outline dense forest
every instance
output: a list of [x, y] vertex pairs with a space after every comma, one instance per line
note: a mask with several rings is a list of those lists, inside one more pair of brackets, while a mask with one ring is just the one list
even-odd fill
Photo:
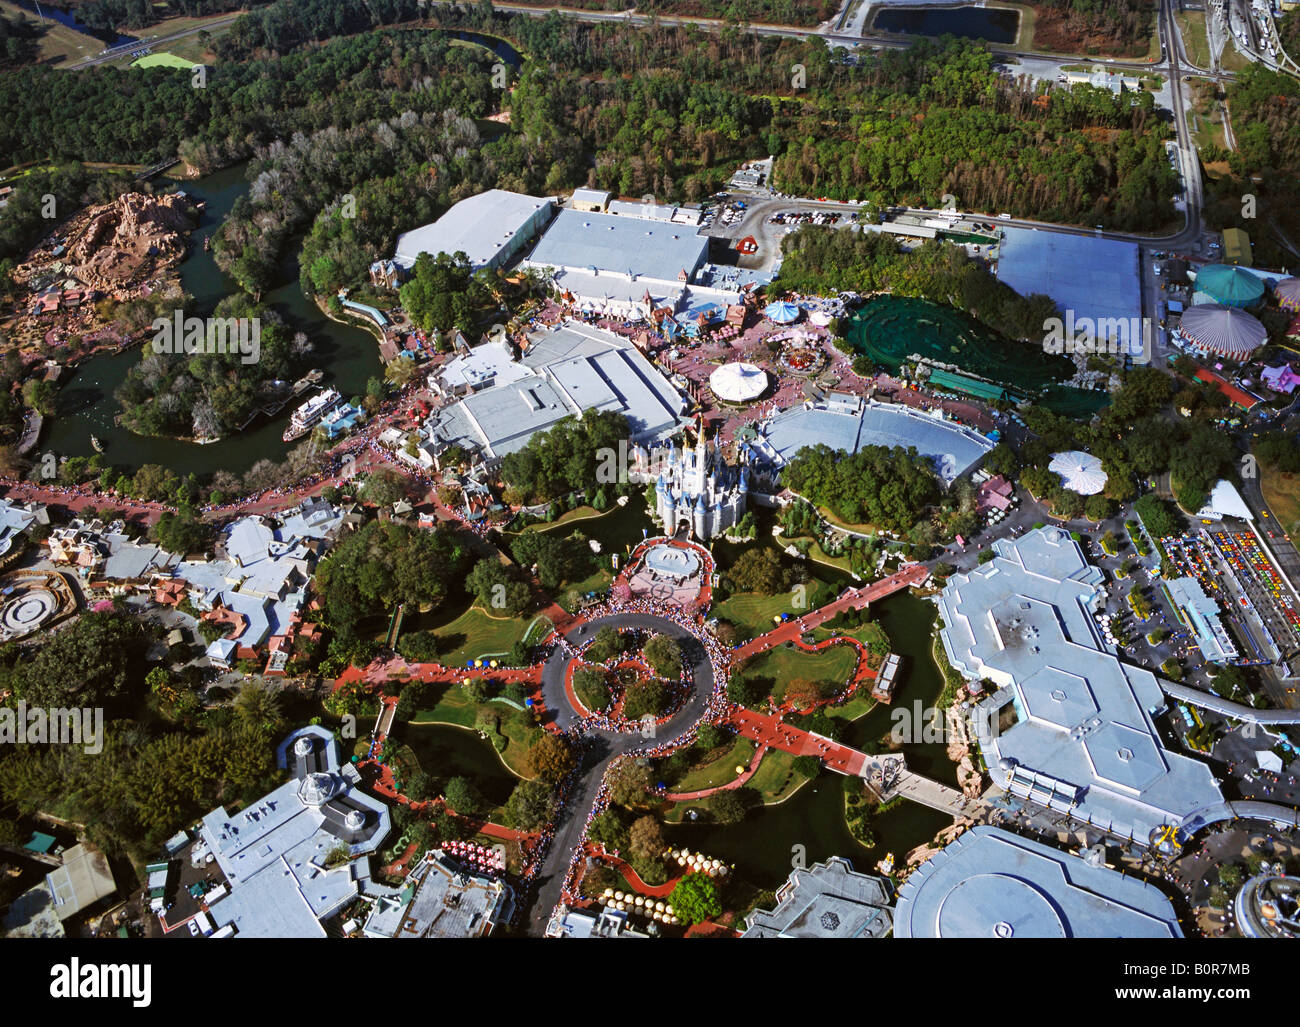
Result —
[[1035, 49], [1091, 55], [1142, 56], [1147, 54], [1153, 30], [1156, 5], [1153, 0], [1036, 0], [1032, 3], [1036, 16], [1034, 42]]
[[931, 240], [908, 252], [895, 237], [881, 233], [850, 231], [805, 225], [784, 239], [780, 285], [795, 291], [822, 294], [848, 289], [864, 293], [883, 292], [921, 298], [963, 309], [993, 329], [1014, 339], [1040, 339], [1046, 319], [1059, 314], [1055, 301], [1042, 293], [1023, 297], [997, 279], [982, 263], [969, 257], [962, 248]]
[[[193, 353], [158, 352], [147, 342], [137, 363], [114, 394], [123, 407], [123, 423], [139, 434], [207, 438], [221, 437], [241, 427], [267, 399], [261, 388], [272, 380], [292, 381], [310, 347], [304, 334], [295, 335], [271, 308], [259, 307], [246, 295], [239, 292], [220, 301], [213, 318], [256, 318], [260, 328], [257, 359], [250, 362], [232, 346], [227, 353], [207, 352]], [[212, 318], [206, 323], [209, 333], [213, 332]]]
[[202, 17], [248, 9], [270, 0], [169, 0], [161, 4], [150, 0], [66, 0], [54, 5], [68, 10], [81, 22], [90, 28], [105, 34], [117, 29], [137, 29], [156, 24], [164, 19], [181, 16], [188, 17]]
[[[1149, 94], [1137, 105], [1083, 85], [1045, 97], [998, 74], [987, 50], [954, 40], [880, 54], [860, 68], [836, 62], [822, 44], [720, 33], [582, 25], [559, 18], [507, 18], [471, 9], [442, 16], [451, 27], [483, 28], [513, 38], [530, 58], [508, 100], [515, 132], [489, 149], [496, 173], [519, 186], [553, 189], [586, 183], [632, 195], [697, 200], [719, 187], [737, 162], [764, 153], [778, 153], [777, 182], [790, 191], [814, 195], [931, 202], [951, 191], [965, 207], [1128, 228], [1152, 228], [1169, 221], [1174, 182], [1161, 145], [1167, 130], [1151, 115]], [[36, 67], [0, 77], [0, 147], [22, 159], [45, 156], [145, 162], [176, 151], [200, 171], [225, 166], [301, 131], [305, 134], [452, 108], [464, 116], [478, 117], [500, 102], [491, 83], [492, 55], [452, 46], [440, 36], [393, 31], [303, 45], [339, 30], [315, 2], [291, 7], [281, 1], [241, 18], [239, 25], [322, 16], [282, 40], [267, 28], [233, 31], [228, 45], [234, 54], [284, 56], [219, 64], [206, 89], [196, 90], [175, 71], [96, 69], [74, 78]], [[807, 89], [793, 91], [789, 71], [797, 63], [806, 69]], [[355, 166], [349, 185], [374, 176], [370, 167]], [[408, 0], [390, 0], [394, 18]]]
[[[1239, 73], [1226, 92], [1237, 149], [1216, 154], [1226, 159], [1230, 173], [1207, 180], [1207, 219], [1216, 227], [1243, 227], [1250, 233], [1254, 245], [1256, 266], [1292, 266], [1300, 252], [1300, 184], [1294, 170], [1300, 166], [1300, 82], [1291, 76], [1253, 64]], [[1247, 209], [1244, 198], [1249, 195], [1257, 199], [1254, 211]], [[1275, 225], [1281, 234], [1263, 229], [1261, 225]]]
[[926, 507], [938, 500], [940, 494], [938, 478], [928, 460], [919, 456], [914, 448], [865, 446], [848, 456], [823, 444], [801, 449], [782, 471], [782, 483], [817, 506], [827, 508], [839, 518], [851, 524], [870, 524], [887, 530], [905, 532], [915, 524]]

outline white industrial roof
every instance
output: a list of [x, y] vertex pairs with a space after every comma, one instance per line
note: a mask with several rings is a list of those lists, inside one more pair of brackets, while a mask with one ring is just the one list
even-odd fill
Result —
[[610, 214], [562, 209], [524, 263], [528, 265], [579, 270], [589, 269], [676, 283], [682, 270], [690, 277], [703, 261], [707, 252], [708, 239], [689, 226]]
[[550, 199], [497, 189], [492, 189], [458, 202], [436, 221], [403, 234], [398, 238], [395, 261], [405, 268], [410, 268], [422, 252], [431, 254], [464, 252], [475, 268], [488, 264], [511, 242], [522, 227], [543, 208], [552, 205]]
[[1176, 913], [1167, 897], [1155, 886], [1076, 856], [994, 827], [979, 825], [966, 832], [913, 872], [900, 888], [895, 913], [894, 937], [996, 938], [1125, 937], [1159, 938], [1182, 937]]
[[1017, 723], [1001, 732], [982, 732], [979, 741], [995, 783], [1023, 797], [1142, 844], [1163, 824], [1179, 824], [1196, 810], [1222, 801], [1208, 765], [1165, 749], [1151, 717], [1166, 703], [1160, 686], [1151, 671], [1124, 663], [1104, 649], [1092, 613], [1105, 581], [1100, 569], [1087, 563], [1078, 545], [1060, 528], [1050, 527], [993, 543], [995, 559], [969, 572], [952, 576], [939, 598], [942, 642], [953, 666], [968, 679], [989, 678], [1000, 690], [981, 704], [988, 713], [1013, 704]]

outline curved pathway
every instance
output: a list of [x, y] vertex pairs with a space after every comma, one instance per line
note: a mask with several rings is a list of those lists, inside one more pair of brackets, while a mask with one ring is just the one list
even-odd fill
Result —
[[[629, 751], [675, 739], [694, 726], [703, 715], [714, 686], [714, 675], [706, 652], [694, 634], [674, 621], [648, 614], [628, 612], [601, 617], [567, 627], [563, 638], [575, 648], [590, 640], [601, 627], [650, 630], [670, 636], [681, 644], [683, 663], [691, 675], [691, 690], [685, 703], [669, 721], [658, 726], [654, 740], [648, 740], [637, 734], [621, 734], [600, 730], [589, 731], [585, 736], [594, 744], [583, 754], [581, 773], [559, 815], [549, 851], [535, 879], [536, 888], [527, 908], [527, 931], [541, 936], [560, 897], [574, 850], [583, 844], [587, 819], [602, 786], [605, 773], [611, 761]], [[565, 694], [566, 671], [573, 657], [562, 647], [557, 647], [542, 667], [541, 689], [547, 708], [554, 711], [559, 727], [571, 728], [579, 721]]]

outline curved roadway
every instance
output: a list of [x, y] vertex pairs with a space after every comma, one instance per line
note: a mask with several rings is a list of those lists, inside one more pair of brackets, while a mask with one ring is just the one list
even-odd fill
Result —
[[[681, 645], [682, 663], [691, 675], [691, 691], [684, 705], [667, 723], [659, 725], [653, 739], [595, 729], [584, 734], [589, 744], [581, 756], [580, 779], [572, 786], [555, 825], [555, 832], [545, 859], [534, 881], [535, 887], [528, 910], [526, 931], [541, 936], [559, 899], [574, 848], [583, 840], [587, 817], [595, 801], [610, 761], [630, 750], [675, 739], [694, 726], [704, 713], [714, 686], [713, 670], [703, 646], [694, 634], [672, 620], [648, 614], [626, 613], [603, 616], [571, 627], [563, 635], [575, 648], [589, 641], [602, 626], [653, 631], [674, 638]], [[555, 712], [558, 725], [570, 729], [579, 719], [568, 700], [565, 687], [566, 671], [572, 657], [558, 645], [543, 665], [542, 692], [547, 708]]]

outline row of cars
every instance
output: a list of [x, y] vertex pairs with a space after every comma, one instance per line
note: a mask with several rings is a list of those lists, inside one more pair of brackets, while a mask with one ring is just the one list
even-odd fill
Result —
[[767, 220], [769, 224], [788, 225], [813, 224], [818, 225], [837, 225], [845, 215], [833, 212], [807, 211], [784, 211], [769, 216]]

